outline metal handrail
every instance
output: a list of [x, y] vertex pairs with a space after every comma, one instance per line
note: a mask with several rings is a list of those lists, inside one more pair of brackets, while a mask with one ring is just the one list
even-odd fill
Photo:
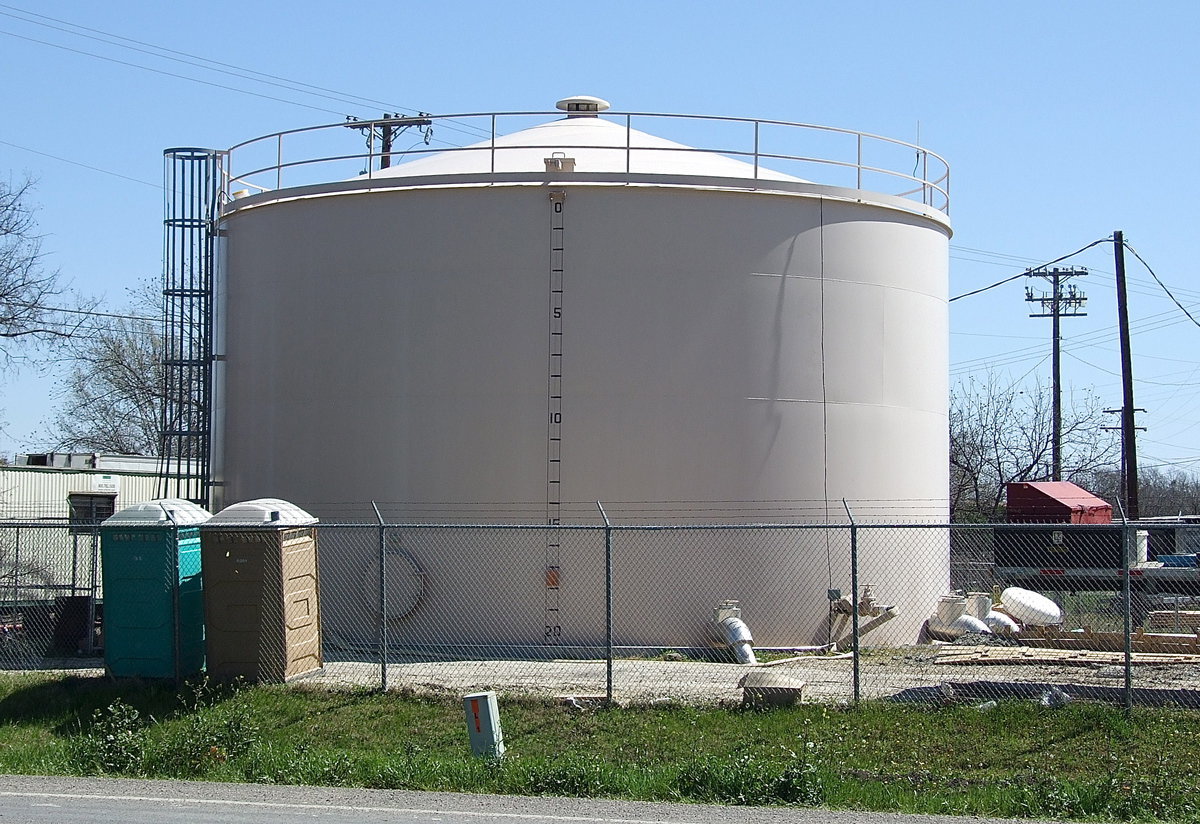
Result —
[[[745, 160], [753, 165], [753, 180], [764, 181], [765, 161], [781, 161], [855, 172], [854, 188], [863, 188], [864, 173], [902, 181], [898, 191], [881, 192], [916, 202], [949, 214], [949, 163], [939, 155], [911, 142], [860, 131], [782, 120], [645, 112], [606, 112], [599, 117], [624, 123], [627, 129], [625, 146], [555, 145], [555, 149], [600, 149], [625, 152], [625, 173], [630, 174], [632, 153], [661, 151], [711, 153]], [[366, 167], [362, 173], [372, 179], [376, 162], [383, 154], [369, 138], [367, 151], [293, 157], [285, 144], [294, 144], [297, 138], [335, 129], [340, 136], [350, 129], [372, 128], [396, 124], [396, 120], [387, 118], [299, 127], [245, 140], [222, 152], [222, 195], [228, 200], [233, 189], [244, 186], [264, 192], [284, 188], [284, 171], [336, 162], [362, 161]], [[629, 138], [634, 119], [659, 119], [698, 122], [746, 124], [750, 127], [745, 148], [728, 147], [728, 134], [721, 141], [723, 147], [709, 146], [652, 147], [634, 146]], [[424, 120], [449, 124], [471, 118], [486, 118], [487, 127], [479, 127], [480, 138], [476, 145], [388, 151], [390, 158], [449, 152], [489, 152], [488, 173], [496, 174], [496, 153], [529, 147], [497, 145], [500, 125], [504, 119], [563, 116], [559, 111], [514, 111], [423, 115]], [[812, 133], [843, 135], [854, 140], [843, 158], [835, 152], [803, 153], [764, 150], [764, 126], [792, 130], [789, 134]], [[913, 152], [916, 158], [911, 170], [865, 162], [863, 149], [872, 147]], [[245, 170], [235, 169], [238, 160], [252, 150], [270, 149], [274, 161]], [[265, 175], [275, 178], [267, 183], [262, 180]]]

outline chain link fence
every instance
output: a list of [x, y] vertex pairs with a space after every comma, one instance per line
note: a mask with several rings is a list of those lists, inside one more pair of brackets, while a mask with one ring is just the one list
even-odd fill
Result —
[[99, 567], [100, 549], [98, 531], [95, 527], [72, 525], [64, 521], [6, 523], [0, 526], [0, 670], [13, 670], [74, 667], [84, 665], [101, 650], [100, 632], [102, 595]]
[[[1200, 525], [888, 524], [850, 522], [841, 524], [536, 526], [393, 524], [321, 524], [315, 542], [287, 537], [246, 550], [259, 559], [246, 566], [242, 550], [221, 545], [222, 576], [203, 573], [208, 626], [246, 633], [224, 637], [222, 672], [235, 672], [246, 660], [250, 677], [276, 672], [323, 684], [461, 694], [481, 690], [578, 700], [736, 702], [765, 693], [834, 703], [877, 698], [941, 702], [1021, 697], [1053, 703], [1079, 697], [1133, 703], [1200, 704], [1200, 574], [1196, 567]], [[101, 529], [45, 522], [0, 524], [0, 669], [104, 668]], [[179, 597], [173, 574], [161, 593], [142, 592], [147, 599]], [[263, 666], [263, 657], [283, 657], [281, 667]]]

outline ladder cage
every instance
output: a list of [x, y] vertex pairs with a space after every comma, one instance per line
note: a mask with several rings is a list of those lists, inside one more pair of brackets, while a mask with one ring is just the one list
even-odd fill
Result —
[[215, 227], [219, 201], [220, 183], [218, 171], [221, 151], [196, 148], [178, 148], [164, 150], [164, 188], [165, 194], [163, 304], [164, 377], [158, 494], [162, 497], [183, 498], [208, 507], [211, 490], [212, 381]]

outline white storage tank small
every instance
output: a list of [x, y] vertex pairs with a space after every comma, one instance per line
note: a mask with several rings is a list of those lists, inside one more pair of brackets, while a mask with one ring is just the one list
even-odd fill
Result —
[[[683, 523], [845, 520], [845, 498], [861, 520], [945, 520], [947, 512], [947, 277], [949, 220], [943, 210], [913, 198], [815, 183], [773, 170], [758, 154], [730, 157], [659, 138], [605, 115], [603, 100], [575, 98], [560, 102], [569, 115], [456, 151], [426, 155], [348, 180], [274, 189], [228, 201], [221, 215], [217, 469], [226, 501], [278, 495], [329, 521], [372, 517], [370, 501], [386, 501], [392, 519], [478, 522], [596, 522], [596, 500], [625, 521]], [[828, 626], [828, 590], [846, 583], [846, 533], [738, 534], [648, 537], [619, 593], [630, 608], [617, 610], [619, 642], [644, 645], [699, 643], [715, 603], [737, 598], [758, 645], [808, 644]], [[879, 636], [910, 640], [949, 581], [946, 537], [927, 532], [869, 540], [889, 548], [866, 557], [860, 579], [901, 610]], [[434, 609], [441, 586], [461, 610], [495, 610], [489, 639], [515, 644], [542, 638], [547, 568], [512, 564], [504, 578], [482, 582], [471, 606], [429, 566], [423, 610]], [[552, 574], [573, 586], [604, 586], [597, 569], [562, 558]], [[569, 641], [591, 644], [602, 630], [589, 606], [585, 630], [561, 626]]]

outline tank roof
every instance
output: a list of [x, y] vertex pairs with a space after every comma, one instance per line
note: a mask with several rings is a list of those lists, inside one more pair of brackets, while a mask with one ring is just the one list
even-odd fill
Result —
[[525, 172], [545, 172], [547, 159], [553, 157], [574, 159], [574, 172], [609, 172], [740, 178], [796, 182], [808, 181], [759, 166], [756, 171], [754, 164], [666, 139], [594, 115], [590, 116], [570, 116], [505, 135], [495, 140], [495, 148], [504, 150], [492, 152], [493, 142], [487, 140], [442, 153], [428, 155], [372, 173], [374, 178]]

